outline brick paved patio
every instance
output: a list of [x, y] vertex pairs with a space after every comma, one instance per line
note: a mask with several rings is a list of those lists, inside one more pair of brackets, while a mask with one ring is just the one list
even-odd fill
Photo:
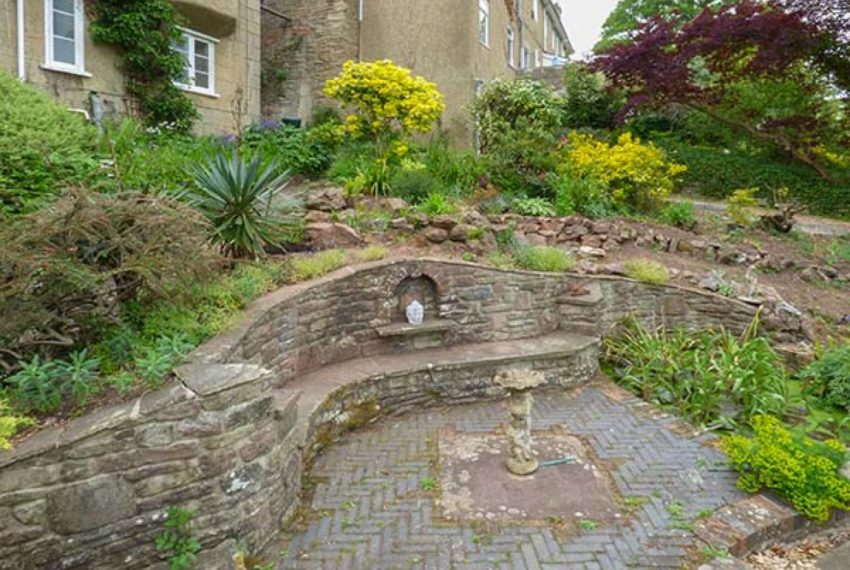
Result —
[[691, 567], [701, 545], [688, 527], [700, 516], [745, 496], [735, 488], [736, 475], [722, 464], [724, 456], [705, 444], [711, 436], [690, 437], [682, 431], [682, 424], [603, 381], [573, 392], [550, 392], [536, 397], [534, 427], [541, 430], [565, 430], [586, 442], [600, 464], [608, 468], [623, 509], [614, 523], [589, 530], [562, 532], [564, 527], [526, 522], [445, 522], [430, 484], [440, 478], [434, 462], [438, 439], [450, 433], [481, 434], [498, 430], [505, 414], [499, 402], [423, 411], [386, 419], [350, 434], [318, 456], [308, 478], [316, 484], [304, 522], [288, 540], [277, 569], [455, 569], [674, 568]]

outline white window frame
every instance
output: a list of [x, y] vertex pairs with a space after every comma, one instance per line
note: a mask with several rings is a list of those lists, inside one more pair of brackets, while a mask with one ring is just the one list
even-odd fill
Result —
[[[181, 89], [188, 92], [214, 97], [219, 97], [215, 89], [216, 82], [215, 63], [216, 61], [215, 48], [221, 42], [215, 38], [190, 29], [180, 27], [187, 44], [188, 53], [187, 56], [186, 70], [189, 80], [189, 84], [178, 81], [173, 83]], [[195, 85], [195, 62], [196, 44], [199, 42], [207, 44], [209, 56], [209, 87], [205, 88]]]
[[537, 21], [539, 17], [539, 1], [541, 0], [532, 0], [531, 5], [531, 10], [532, 20]]
[[508, 26], [506, 30], [506, 51], [507, 61], [510, 67], [514, 68], [516, 65], [516, 44], [514, 31], [512, 26]]
[[479, 16], [478, 20], [479, 30], [479, 42], [486, 47], [489, 47], [490, 43], [490, 0], [479, 0]]
[[45, 0], [44, 5], [45, 58], [42, 68], [48, 70], [72, 74], [91, 78], [91, 74], [85, 71], [85, 14], [83, 0], [74, 0], [74, 33], [75, 65], [54, 60], [54, 37], [53, 28], [54, 0]]
[[522, 46], [520, 53], [520, 69], [525, 70], [529, 68], [529, 64], [530, 54], [529, 50], [526, 46]]

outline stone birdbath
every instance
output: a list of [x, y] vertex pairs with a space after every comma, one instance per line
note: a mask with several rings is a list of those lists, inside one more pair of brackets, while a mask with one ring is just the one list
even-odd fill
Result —
[[537, 471], [539, 464], [532, 448], [531, 425], [531, 411], [533, 400], [531, 390], [546, 383], [544, 375], [540, 372], [527, 369], [507, 370], [498, 373], [493, 381], [509, 393], [508, 407], [509, 413], [509, 422], [507, 428], [507, 433], [510, 439], [510, 448], [509, 457], [506, 462], [507, 469], [515, 475], [524, 476], [530, 475]]

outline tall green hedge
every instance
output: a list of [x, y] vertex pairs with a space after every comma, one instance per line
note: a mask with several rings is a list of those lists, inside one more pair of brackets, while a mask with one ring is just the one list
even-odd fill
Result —
[[24, 84], [0, 69], [0, 212], [13, 213], [33, 210], [46, 200], [58, 194], [63, 187], [78, 185], [91, 178], [97, 171], [98, 165], [95, 155], [97, 131], [79, 115], [54, 102], [48, 95], [31, 86]]
[[673, 160], [688, 167], [688, 171], [682, 175], [681, 187], [685, 190], [710, 198], [724, 199], [738, 189], [758, 187], [761, 197], [769, 198], [772, 191], [784, 187], [789, 189], [791, 197], [806, 206], [811, 214], [845, 218], [850, 218], [850, 171], [834, 171], [835, 178], [833, 182], [825, 181], [809, 168], [803, 165], [785, 162], [764, 155], [752, 154], [741, 151], [691, 145], [668, 138], [660, 138], [656, 142], [667, 150]]

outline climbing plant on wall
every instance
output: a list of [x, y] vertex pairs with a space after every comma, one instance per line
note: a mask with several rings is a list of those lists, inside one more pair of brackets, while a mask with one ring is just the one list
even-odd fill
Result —
[[181, 17], [169, 0], [98, 0], [92, 7], [91, 35], [95, 41], [112, 44], [122, 50], [122, 68], [127, 78], [127, 90], [129, 95], [137, 99], [140, 113], [147, 123], [177, 131], [188, 131], [198, 115], [193, 103], [173, 82], [183, 75], [185, 63], [182, 55], [171, 47], [181, 36]]

